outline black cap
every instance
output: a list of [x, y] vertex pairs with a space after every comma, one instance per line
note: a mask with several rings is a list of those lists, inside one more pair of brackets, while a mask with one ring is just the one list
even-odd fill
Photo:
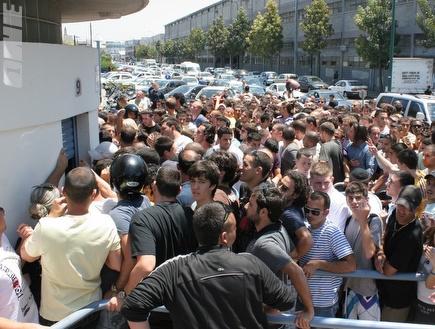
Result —
[[412, 185], [408, 185], [404, 187], [403, 187], [399, 194], [398, 198], [396, 202], [396, 205], [401, 205], [405, 207], [408, 211], [414, 212], [420, 205], [422, 201], [422, 194], [420, 188], [417, 187]]

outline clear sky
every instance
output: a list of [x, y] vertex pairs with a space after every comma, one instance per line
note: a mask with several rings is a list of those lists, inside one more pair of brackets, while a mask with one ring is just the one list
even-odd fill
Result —
[[[93, 39], [98, 38], [103, 41], [122, 41], [134, 39], [139, 39], [142, 37], [149, 37], [160, 33], [164, 33], [164, 25], [203, 8], [220, 1], [221, 0], [149, 0], [149, 4], [142, 11], [118, 19], [94, 21], [92, 23]], [[90, 25], [88, 21], [83, 23], [62, 24], [62, 34], [66, 26], [68, 35], [74, 35], [78, 36], [79, 40], [90, 40]]]

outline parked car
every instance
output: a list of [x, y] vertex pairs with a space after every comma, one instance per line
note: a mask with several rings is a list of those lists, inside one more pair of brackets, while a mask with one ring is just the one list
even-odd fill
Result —
[[228, 92], [228, 96], [233, 97], [235, 96], [235, 91], [230, 88], [222, 86], [208, 86], [204, 88], [196, 95], [196, 99], [200, 99], [201, 95], [206, 95], [207, 99], [208, 99], [212, 98], [210, 97], [218, 93], [222, 93], [222, 95], [226, 89]]
[[217, 79], [226, 80], [237, 80], [233, 75], [229, 74], [218, 74], [216, 75]]
[[272, 84], [276, 78], [277, 77], [277, 73], [273, 71], [265, 71], [260, 74], [259, 79], [265, 86], [268, 86]]
[[208, 82], [206, 83], [208, 84], [212, 84], [210, 83], [214, 80], [214, 76], [209, 72], [202, 72], [197, 76], [203, 77], [201, 78]]
[[[284, 93], [286, 90], [285, 85], [286, 87], [286, 83], [273, 83], [268, 87], [266, 88], [266, 92], [270, 92], [274, 95], [278, 97], [284, 97]], [[293, 96], [295, 99], [299, 99], [301, 97], [306, 95], [296, 90], [294, 91], [293, 92]]]
[[233, 75], [238, 79], [242, 79], [248, 74], [247, 70], [243, 69], [239, 69], [235, 71], [234, 71]]
[[181, 80], [186, 82], [189, 85], [198, 85], [199, 83], [198, 79], [196, 77], [190, 76], [185, 76], [181, 77]]
[[249, 76], [245, 76], [246, 83], [249, 85], [257, 85], [263, 88], [264, 91], [266, 88], [257, 77], [253, 78]]
[[329, 99], [329, 95], [334, 95], [334, 100], [338, 102], [338, 106], [342, 106], [346, 105], [350, 107], [351, 109], [352, 103], [353, 102], [351, 102], [341, 94], [340, 93], [329, 90], [322, 89], [318, 89], [316, 90], [311, 90], [305, 95], [300, 97], [301, 101], [305, 102], [306, 98], [309, 97], [313, 96], [316, 98], [324, 97], [327, 101], [328, 103]]
[[376, 106], [379, 107], [383, 103], [392, 104], [396, 101], [400, 101], [403, 107], [404, 111], [404, 116], [417, 118], [418, 116], [423, 120], [430, 124], [435, 118], [435, 96], [427, 95], [414, 95], [395, 93], [380, 93], [376, 100]]
[[368, 90], [368, 87], [357, 80], [339, 80], [333, 85], [328, 87], [329, 90], [332, 90], [341, 93], [346, 97], [352, 96], [359, 97], [359, 92], [362, 90]]
[[105, 84], [109, 82], [114, 83], [118, 83], [131, 82], [134, 78], [134, 77], [131, 73], [123, 72], [111, 72], [111, 74], [105, 75], [101, 78], [101, 83], [104, 88]]
[[166, 99], [176, 93], [181, 93], [185, 96], [186, 100], [190, 100], [194, 99], [199, 92], [201, 90], [205, 87], [207, 86], [203, 85], [187, 85], [189, 84], [180, 86], [169, 92], [164, 95]]
[[214, 70], [214, 74], [217, 79], [218, 75], [223, 74], [227, 73], [226, 72], [226, 69], [224, 68], [215, 68]]
[[300, 91], [305, 92], [307, 92], [314, 89], [326, 89], [328, 88], [328, 84], [323, 81], [323, 80], [316, 76], [304, 75], [306, 76], [300, 76], [297, 80], [297, 81], [300, 85]]
[[274, 81], [274, 83], [285, 83], [287, 79], [292, 79], [296, 80], [298, 79], [298, 75], [294, 73], [282, 73], [281, 75], [280, 73]]
[[160, 90], [164, 94], [169, 92], [182, 85], [186, 85], [187, 84], [185, 81], [179, 80], [171, 80], [161, 79], [159, 80], [155, 80], [159, 87], [159, 92]]

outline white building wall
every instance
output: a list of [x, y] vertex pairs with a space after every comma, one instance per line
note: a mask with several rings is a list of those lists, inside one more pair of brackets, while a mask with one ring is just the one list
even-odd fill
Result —
[[[13, 244], [17, 237], [16, 228], [20, 222], [35, 224], [27, 215], [31, 187], [43, 183], [53, 169], [62, 144], [62, 133], [61, 120], [76, 116], [77, 128], [77, 158], [90, 161], [86, 151], [98, 145], [98, 131], [97, 114], [99, 101], [98, 74], [98, 59], [97, 50], [93, 48], [33, 43], [22, 43], [22, 59], [15, 55], [11, 60], [21, 66], [21, 85], [12, 86], [5, 84], [4, 76], [1, 82], [0, 94], [1, 104], [0, 137], [0, 205], [6, 210], [7, 235]], [[5, 59], [4, 42], [0, 42], [4, 72], [9, 62]], [[81, 81], [81, 95], [76, 95], [76, 79]]]

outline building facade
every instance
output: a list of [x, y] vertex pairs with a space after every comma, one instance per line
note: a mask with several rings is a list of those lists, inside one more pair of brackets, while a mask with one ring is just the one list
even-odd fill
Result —
[[[367, 0], [325, 0], [329, 8], [330, 22], [335, 33], [329, 40], [327, 46], [321, 53], [321, 77], [327, 82], [331, 82], [336, 71], [341, 79], [358, 79], [369, 85], [372, 89], [376, 89], [377, 77], [377, 72], [366, 65], [358, 55], [355, 49], [355, 38], [361, 34], [354, 22], [354, 17], [357, 13], [358, 7], [367, 5]], [[279, 72], [292, 72], [300, 74], [310, 74], [310, 57], [301, 50], [300, 43], [305, 39], [300, 25], [304, 18], [304, 8], [310, 5], [312, 1], [302, 0], [274, 0], [278, 5], [283, 24], [284, 46], [279, 55], [273, 60], [272, 65], [265, 63], [263, 59], [246, 55], [243, 62], [238, 66], [252, 70], [273, 70]], [[227, 26], [232, 22], [240, 8], [244, 8], [251, 22], [259, 12], [263, 13], [267, 0], [224, 0], [204, 8], [170, 23], [165, 26], [165, 38], [174, 40], [182, 39], [188, 36], [192, 28], [201, 27], [206, 32], [215, 18], [222, 16]], [[401, 57], [435, 57], [434, 49], [426, 49], [418, 43], [424, 36], [416, 24], [415, 17], [418, 11], [418, 5], [416, 0], [396, 0], [396, 31], [401, 37], [399, 45]], [[201, 67], [215, 66], [215, 58], [206, 50], [199, 57]], [[228, 58], [225, 63], [220, 63], [220, 65], [230, 64]], [[389, 47], [388, 43], [385, 47]]]

